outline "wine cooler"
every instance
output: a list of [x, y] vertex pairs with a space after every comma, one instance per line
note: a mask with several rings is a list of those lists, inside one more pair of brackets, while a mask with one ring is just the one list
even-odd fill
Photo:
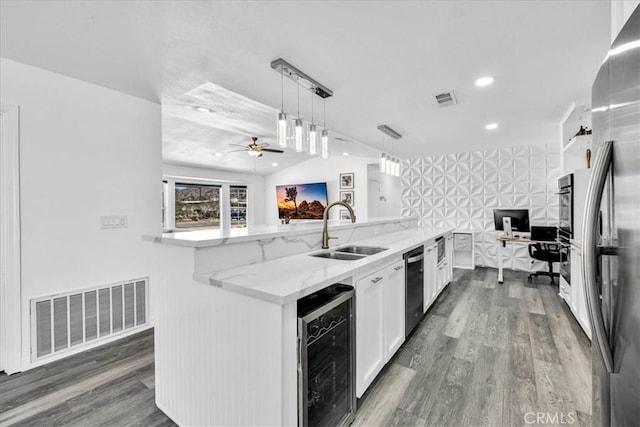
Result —
[[356, 405], [355, 384], [355, 316], [354, 291], [352, 286], [335, 284], [299, 300], [297, 309], [298, 315], [298, 426], [348, 426], [355, 418]]

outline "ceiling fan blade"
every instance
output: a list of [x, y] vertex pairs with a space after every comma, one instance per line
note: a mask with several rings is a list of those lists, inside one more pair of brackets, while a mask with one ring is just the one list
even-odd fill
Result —
[[239, 152], [248, 151], [250, 151], [246, 149], [243, 149], [239, 150], [234, 150], [228, 151], [225, 153]]
[[263, 148], [266, 147], [267, 147], [271, 144], [267, 143], [263, 143], [259, 144], [255, 144]]
[[245, 147], [246, 149], [247, 145], [244, 145], [229, 143], [228, 145], [241, 147]]
[[266, 152], [280, 153], [284, 153], [284, 151], [282, 150], [274, 149], [270, 149], [262, 148], [261, 151]]

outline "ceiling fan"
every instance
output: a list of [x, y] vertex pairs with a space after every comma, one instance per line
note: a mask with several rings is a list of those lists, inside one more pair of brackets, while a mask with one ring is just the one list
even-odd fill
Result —
[[246, 151], [252, 157], [261, 157], [263, 152], [279, 153], [283, 153], [285, 151], [278, 149], [274, 149], [266, 148], [269, 144], [266, 143], [260, 144], [257, 143], [258, 137], [252, 137], [252, 143], [246, 146], [237, 144], [228, 144], [234, 146], [245, 147], [241, 150], [233, 150], [229, 152], [233, 152]]

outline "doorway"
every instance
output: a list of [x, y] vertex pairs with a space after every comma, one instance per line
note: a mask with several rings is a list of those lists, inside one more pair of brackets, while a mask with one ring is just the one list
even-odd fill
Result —
[[1, 104], [0, 109], [0, 370], [10, 374], [20, 371], [20, 355], [22, 330], [21, 326], [21, 291], [20, 246], [20, 209], [19, 186], [19, 110], [17, 106]]

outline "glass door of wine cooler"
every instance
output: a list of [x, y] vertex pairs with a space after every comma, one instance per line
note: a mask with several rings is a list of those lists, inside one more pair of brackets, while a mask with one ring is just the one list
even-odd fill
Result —
[[355, 356], [354, 291], [352, 286], [336, 284], [308, 296], [298, 301], [298, 345], [299, 351], [298, 360], [298, 417], [300, 426], [347, 426], [354, 420], [356, 408], [355, 385]]

